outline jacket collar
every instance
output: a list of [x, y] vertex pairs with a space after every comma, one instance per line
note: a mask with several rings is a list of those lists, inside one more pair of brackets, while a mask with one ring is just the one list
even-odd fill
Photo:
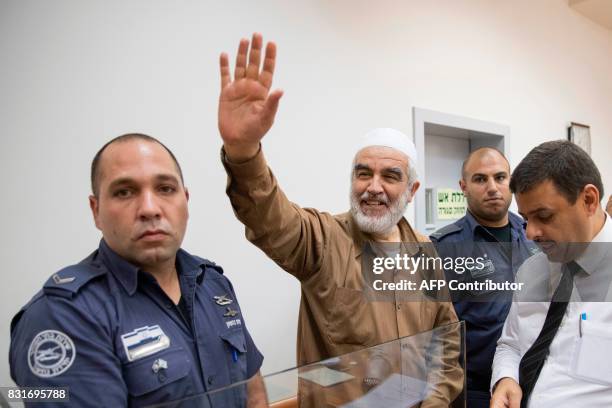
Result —
[[[99, 250], [102, 262], [116, 279], [118, 280], [129, 295], [132, 296], [136, 291], [138, 284], [138, 276], [141, 268], [126, 260], [111, 249], [106, 242], [102, 239], [99, 245]], [[195, 277], [198, 284], [201, 283], [203, 276], [203, 267], [206, 263], [183, 250], [179, 249], [176, 255], [176, 264], [179, 275], [186, 278]]]
[[[508, 211], [509, 222], [511, 230], [511, 234], [513, 241], [516, 239], [526, 239], [524, 228], [524, 223], [523, 218], [519, 216], [510, 211]], [[472, 236], [475, 236], [476, 230], [477, 228], [481, 229], [485, 229], [475, 218], [472, 213], [468, 209], [464, 218], [464, 221], [470, 231]]]

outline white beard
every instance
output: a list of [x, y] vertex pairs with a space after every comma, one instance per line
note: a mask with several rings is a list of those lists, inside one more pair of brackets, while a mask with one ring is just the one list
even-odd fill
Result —
[[[373, 233], [382, 234], [391, 230], [401, 219], [411, 199], [410, 189], [406, 188], [405, 192], [394, 202], [390, 206], [386, 213], [380, 216], [369, 216], [362, 212], [360, 205], [360, 201], [374, 198], [366, 191], [359, 197], [351, 190], [350, 198], [351, 204], [351, 214], [361, 231], [368, 233]], [[376, 198], [388, 204], [389, 201], [385, 193], [382, 193], [382, 198], [378, 194]]]

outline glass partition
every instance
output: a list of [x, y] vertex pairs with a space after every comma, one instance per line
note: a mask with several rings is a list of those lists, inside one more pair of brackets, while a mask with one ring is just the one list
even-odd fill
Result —
[[[465, 379], [464, 375], [465, 359], [465, 330], [463, 321], [413, 335], [355, 351], [322, 361], [264, 376], [267, 402], [259, 405], [276, 408], [305, 407], [336, 407], [349, 408], [382, 407], [391, 408], [465, 406]], [[153, 407], [203, 407], [208, 408], [247, 407], [247, 382], [241, 382], [203, 394], [176, 401], [158, 404]]]

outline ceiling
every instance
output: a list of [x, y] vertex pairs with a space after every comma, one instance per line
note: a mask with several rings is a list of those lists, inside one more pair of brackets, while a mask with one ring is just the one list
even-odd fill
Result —
[[612, 31], [612, 0], [569, 0], [568, 2], [570, 7], [596, 23]]

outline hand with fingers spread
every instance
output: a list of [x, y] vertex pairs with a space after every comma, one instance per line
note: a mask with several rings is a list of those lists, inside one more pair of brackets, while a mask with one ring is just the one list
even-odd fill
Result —
[[260, 73], [260, 62], [262, 51], [262, 36], [256, 32], [252, 38], [249, 52], [249, 41], [245, 39], [240, 40], [234, 73], [234, 80], [231, 79], [228, 56], [223, 52], [220, 57], [221, 85], [221, 92], [219, 100], [218, 121], [219, 130], [223, 140], [225, 152], [229, 159], [235, 162], [245, 161], [254, 156], [258, 151], [260, 141], [270, 128], [273, 123], [280, 99], [283, 94], [281, 90], [269, 91], [272, 84], [276, 55], [276, 46], [272, 41], [266, 45], [263, 67]]

